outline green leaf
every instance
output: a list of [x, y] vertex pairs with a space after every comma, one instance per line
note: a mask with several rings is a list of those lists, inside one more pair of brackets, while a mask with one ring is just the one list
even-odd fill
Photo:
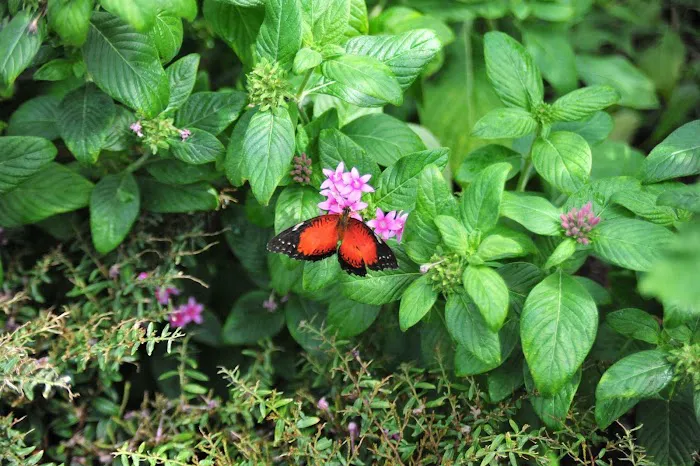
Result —
[[168, 140], [173, 157], [190, 164], [203, 164], [215, 161], [223, 157], [225, 153], [225, 149], [222, 143], [213, 135], [205, 131], [197, 129], [192, 129], [190, 137], [185, 140], [177, 139]]
[[361, 116], [343, 127], [342, 131], [349, 136], [358, 144], [380, 165], [389, 166], [404, 156], [419, 151], [425, 150], [426, 148], [420, 137], [403, 122], [391, 116], [381, 113]]
[[576, 241], [572, 238], [564, 238], [557, 246], [547, 259], [543, 267], [546, 270], [560, 265], [573, 256], [576, 251]]
[[301, 74], [316, 67], [316, 66], [320, 65], [323, 60], [322, 54], [308, 47], [301, 48], [295, 56], [293, 64], [293, 72], [296, 74]]
[[556, 120], [563, 121], [577, 121], [591, 116], [596, 112], [608, 107], [618, 102], [620, 98], [619, 93], [613, 88], [609, 86], [593, 86], [582, 88], [571, 92], [556, 100], [552, 106], [552, 115]]
[[579, 55], [576, 60], [576, 66], [583, 81], [589, 86], [606, 85], [615, 88], [620, 95], [619, 105], [625, 106], [637, 109], [650, 109], [657, 108], [659, 104], [652, 81], [624, 57], [620, 56], [599, 56]]
[[492, 331], [476, 307], [464, 293], [453, 293], [448, 296], [445, 311], [445, 318], [447, 330], [455, 341], [481, 363], [491, 368], [498, 367], [502, 363], [501, 340], [498, 332]]
[[308, 186], [290, 185], [283, 189], [275, 205], [275, 217], [274, 221], [275, 233], [279, 233], [286, 229], [318, 215], [319, 211], [317, 205], [319, 201], [319, 196], [316, 190]]
[[606, 323], [615, 331], [627, 337], [638, 340], [644, 341], [651, 344], [658, 344], [661, 331], [658, 323], [654, 317], [646, 312], [639, 309], [632, 308], [628, 308], [612, 312], [606, 316]]
[[317, 261], [303, 263], [303, 270], [302, 285], [304, 290], [312, 292], [320, 290], [329, 286], [335, 285], [338, 281], [339, 277], [342, 272], [337, 257], [332, 257]]
[[501, 32], [491, 31], [484, 36], [484, 53], [488, 77], [501, 100], [507, 107], [519, 107], [526, 110], [532, 110], [543, 102], [543, 85], [539, 70], [534, 63], [532, 58], [522, 45], [506, 34]]
[[254, 65], [253, 53], [257, 36], [264, 18], [264, 8], [250, 8], [227, 4], [218, 0], [205, 0], [203, 6], [204, 18], [215, 34], [223, 40], [232, 48], [243, 64], [250, 68]]
[[592, 156], [590, 148], [584, 138], [577, 134], [565, 131], [560, 131], [550, 134], [547, 138], [539, 137], [534, 141], [532, 148], [532, 161], [538, 173], [547, 181], [564, 193], [572, 193], [578, 190], [587, 180], [590, 174], [592, 165]]
[[222, 223], [227, 229], [225, 236], [226, 242], [233, 253], [247, 272], [251, 280], [260, 287], [267, 287], [270, 280], [270, 273], [268, 269], [268, 262], [274, 264], [273, 260], [267, 261], [272, 256], [280, 258], [280, 256], [268, 254], [266, 250], [267, 243], [271, 236], [270, 228], [263, 228], [250, 221], [245, 214], [243, 207], [235, 206], [227, 209], [224, 213]]
[[396, 271], [385, 271], [373, 273], [364, 278], [360, 278], [349, 276], [343, 278], [342, 285], [342, 292], [344, 296], [355, 301], [367, 304], [380, 305], [399, 300], [407, 288], [416, 280], [425, 275], [418, 272], [409, 272], [402, 270]]
[[656, 146], [645, 160], [641, 175], [643, 182], [650, 183], [678, 177], [700, 174], [700, 119], [685, 124], [672, 133], [658, 145]]
[[215, 210], [219, 204], [218, 193], [213, 187], [206, 183], [196, 183], [184, 185], [172, 185], [158, 182], [149, 178], [140, 178], [138, 182], [142, 195], [142, 205], [145, 210], [160, 213], [181, 213], [199, 211], [208, 211]]
[[566, 31], [560, 31], [552, 28], [548, 25], [536, 26], [531, 22], [524, 23], [523, 36], [523, 42], [528, 51], [532, 56], [536, 64], [542, 72], [543, 77], [554, 87], [558, 94], [564, 94], [577, 88], [578, 82], [574, 51], [568, 39]]
[[354, 37], [360, 35], [364, 35], [368, 33], [369, 29], [367, 7], [365, 0], [349, 0], [350, 6], [350, 11], [348, 24], [345, 28], [345, 35], [348, 37]]
[[325, 326], [327, 311], [326, 307], [314, 302], [295, 297], [291, 297], [286, 307], [285, 316], [288, 330], [296, 342], [300, 344], [306, 351], [312, 352], [320, 350], [323, 345], [322, 340], [316, 335], [308, 331], [301, 328], [304, 326], [312, 326], [317, 329]]
[[178, 53], [183, 41], [183, 29], [182, 20], [177, 16], [165, 13], [161, 11], [155, 17], [155, 23], [148, 33], [152, 39], [157, 49], [162, 62], [167, 63], [171, 61]]
[[428, 276], [424, 275], [414, 281], [407, 287], [402, 296], [399, 311], [399, 322], [401, 330], [405, 331], [419, 322], [430, 310], [437, 300], [438, 294], [432, 285]]
[[220, 178], [221, 174], [216, 171], [214, 164], [193, 165], [174, 159], [166, 159], [150, 163], [145, 167], [149, 174], [159, 182], [167, 184], [190, 184], [202, 181], [211, 181]]
[[461, 255], [467, 255], [469, 248], [469, 239], [467, 230], [464, 227], [456, 218], [444, 215], [439, 215], [433, 219], [442, 237], [443, 243], [451, 250]]
[[492, 331], [496, 332], [504, 325], [508, 312], [509, 296], [508, 289], [504, 280], [495, 270], [485, 266], [481, 266], [469, 265], [465, 270], [463, 276], [463, 281], [465, 289], [480, 311], [487, 325]]
[[695, 463], [692, 456], [697, 449], [697, 440], [700, 436], [700, 425], [694, 417], [691, 406], [687, 403], [677, 401], [655, 400], [641, 402], [636, 411], [636, 424], [641, 426], [638, 435], [639, 444], [644, 448], [655, 464], [669, 466], [691, 466]]
[[366, 153], [364, 149], [357, 144], [350, 138], [336, 129], [325, 129], [320, 132], [318, 144], [318, 148], [321, 167], [334, 170], [342, 160], [344, 164], [346, 172], [355, 166], [362, 175], [368, 174], [372, 175], [371, 184], [379, 177], [380, 171], [376, 162]]
[[283, 106], [263, 112], [258, 112], [253, 115], [246, 130], [243, 142], [243, 157], [253, 194], [261, 204], [267, 205], [274, 191], [284, 176], [288, 173], [294, 153], [294, 127], [288, 112]]
[[624, 190], [616, 192], [611, 198], [611, 201], [624, 207], [632, 212], [642, 219], [647, 220], [653, 223], [665, 226], [671, 226], [679, 220], [678, 212], [671, 208], [657, 205], [657, 200], [659, 192], [663, 192], [669, 187], [658, 184], [643, 187], [637, 190]]
[[416, 198], [416, 208], [410, 215], [407, 221], [403, 239], [407, 253], [411, 259], [418, 263], [425, 263], [429, 262], [441, 240], [440, 234], [434, 220], [438, 215], [446, 215], [457, 216], [457, 205], [451, 193], [451, 189], [436, 166], [431, 164], [424, 168], [420, 176], [418, 186]]
[[159, 11], [163, 11], [178, 17], [184, 18], [191, 22], [194, 21], [197, 15], [197, 0], [156, 0]]
[[545, 395], [553, 395], [571, 379], [579, 368], [593, 345], [598, 324], [598, 315], [595, 303], [584, 287], [560, 269], [541, 282], [530, 292], [521, 315], [520, 330], [523, 350], [537, 388]]
[[510, 179], [519, 173], [522, 156], [517, 152], [504, 146], [493, 144], [489, 144], [478, 149], [472, 152], [467, 156], [459, 167], [455, 175], [456, 181], [464, 187], [475, 180], [478, 174], [488, 166], [498, 163], [507, 163], [511, 165], [511, 169], [506, 178]]
[[57, 33], [63, 42], [67, 45], [79, 47], [84, 43], [87, 38], [89, 26], [89, 21], [94, 5], [94, 0], [72, 0], [68, 2], [61, 0], [48, 0], [47, 17], [51, 29]]
[[532, 378], [526, 365], [524, 369], [525, 375], [525, 384], [529, 392], [531, 392], [530, 402], [534, 410], [539, 417], [549, 428], [556, 429], [560, 429], [564, 426], [572, 401], [581, 381], [582, 371], [580, 368], [573, 377], [565, 383], [561, 390], [551, 396], [544, 396], [533, 393], [535, 392]]
[[417, 189], [419, 176], [425, 166], [435, 164], [440, 169], [444, 169], [447, 165], [449, 150], [445, 148], [421, 151], [406, 155], [384, 170], [379, 178], [378, 185], [374, 199], [376, 205], [386, 211], [397, 210], [412, 211], [415, 205], [416, 199], [415, 193]]
[[37, 96], [26, 101], [16, 109], [10, 118], [7, 130], [7, 134], [11, 136], [33, 136], [45, 138], [51, 140], [56, 139], [60, 136], [57, 125], [58, 109], [61, 100], [53, 95]]
[[139, 33], [120, 19], [104, 12], [95, 12], [92, 17], [87, 41], [83, 47], [83, 57], [88, 71], [98, 86], [113, 98], [138, 111], [150, 119], [167, 107], [169, 99], [169, 85], [167, 76], [160, 62], [156, 48], [152, 41], [147, 35]]
[[596, 422], [601, 429], [605, 429], [617, 419], [635, 406], [640, 400], [633, 398], [610, 398], [606, 399], [596, 400], [595, 409], [595, 414]]
[[700, 213], [700, 183], [696, 183], [693, 185], [686, 185], [674, 187], [659, 194], [656, 200], [656, 204], [659, 206], [669, 206], [674, 208], [687, 210], [696, 213]]
[[57, 149], [51, 142], [43, 138], [28, 136], [9, 136], [0, 138], [0, 146], [2, 150], [0, 154], [0, 195], [14, 189], [43, 168], [57, 156]]
[[673, 367], [668, 360], [668, 354], [659, 350], [649, 350], [635, 353], [625, 357], [614, 364], [603, 374], [596, 388], [596, 400], [614, 399], [631, 399], [648, 398], [656, 394], [668, 385], [673, 377]]
[[666, 228], [642, 220], [623, 218], [617, 218], [610, 220], [603, 220], [594, 231], [593, 248], [596, 254], [602, 259], [616, 265], [633, 270], [642, 271], [647, 271], [651, 269], [655, 261], [662, 257], [663, 248], [673, 240], [673, 234]]
[[389, 103], [399, 106], [403, 101], [402, 89], [388, 66], [371, 57], [354, 55], [342, 55], [326, 61], [320, 66], [321, 74], [329, 80], [329, 84], [323, 88], [322, 92], [336, 97], [346, 102], [363, 107], [378, 107]]
[[566, 131], [578, 134], [584, 138], [592, 148], [605, 140], [611, 133], [613, 129], [613, 118], [606, 112], [600, 111], [595, 113], [590, 117], [583, 120], [570, 122], [555, 122], [552, 126], [552, 131]]
[[460, 207], [462, 220], [469, 231], [479, 230], [485, 234], [497, 224], [504, 187], [507, 176], [511, 169], [511, 165], [504, 163], [497, 163], [489, 166], [476, 176], [474, 180], [466, 189], [461, 199]]
[[592, 151], [592, 164], [591, 179], [599, 179], [617, 176], [635, 176], [640, 170], [646, 157], [639, 151], [631, 147], [624, 142], [608, 140], [601, 143], [595, 146], [591, 145]]
[[548, 201], [540, 196], [524, 193], [504, 192], [500, 210], [502, 215], [517, 222], [530, 231], [541, 235], [556, 236], [561, 234], [561, 228], [560, 211]]
[[245, 134], [249, 125], [250, 121], [257, 110], [255, 109], [248, 109], [241, 117], [235, 125], [230, 138], [224, 163], [224, 169], [227, 178], [233, 186], [241, 186], [248, 178], [243, 151], [243, 145]]
[[168, 105], [164, 112], [165, 113], [178, 109], [188, 100], [195, 84], [200, 58], [199, 54], [189, 54], [173, 63], [166, 69], [166, 73], [169, 83], [170, 92]]
[[154, 24], [156, 16], [156, 3], [152, 1], [134, 0], [99, 0], [103, 8], [114, 15], [116, 15], [139, 31], [144, 32], [151, 28]]
[[33, 78], [34, 80], [55, 81], [61, 81], [73, 76], [73, 63], [66, 59], [54, 59], [44, 64], [34, 73]]
[[265, 6], [265, 17], [255, 43], [257, 57], [266, 59], [272, 63], [277, 62], [284, 69], [290, 69], [296, 54], [301, 47], [302, 39], [302, 16], [298, 0], [268, 0]]
[[359, 303], [344, 299], [334, 299], [329, 306], [327, 321], [328, 327], [330, 332], [335, 333], [338, 338], [349, 338], [359, 335], [368, 329], [378, 316], [381, 307]]
[[222, 329], [222, 339], [225, 344], [236, 345], [254, 344], [262, 339], [272, 337], [280, 331], [285, 322], [285, 313], [278, 309], [271, 311], [263, 307], [263, 303], [268, 299], [268, 294], [263, 291], [251, 291], [240, 297], [234, 304], [229, 313]]
[[350, 39], [345, 45], [346, 54], [373, 57], [389, 67], [403, 90], [408, 88], [437, 54], [442, 46], [436, 35], [432, 31], [425, 29], [418, 29], [395, 35], [361, 36]]
[[24, 10], [14, 16], [10, 22], [0, 30], [0, 84], [4, 84], [9, 87], [22, 72], [31, 64], [41, 45], [42, 39], [41, 25], [37, 26], [36, 32], [31, 32], [30, 27], [34, 21], [39, 21], [40, 16], [35, 16]]
[[121, 105], [117, 105], [115, 117], [110, 127], [104, 142], [102, 146], [102, 150], [115, 151], [120, 151], [128, 149], [132, 144], [134, 132], [129, 127], [137, 120], [132, 112]]
[[496, 226], [480, 243], [478, 247], [477, 253], [480, 258], [485, 261], [491, 261], [508, 258], [524, 256], [537, 251], [536, 246], [527, 234], [504, 227], [500, 226]]
[[13, 227], [37, 222], [57, 214], [74, 211], [88, 205], [93, 184], [86, 179], [62, 165], [50, 162], [11, 191], [0, 195], [0, 226], [7, 227]]
[[246, 94], [238, 91], [221, 91], [219, 92], [200, 92], [192, 94], [178, 110], [175, 117], [175, 125], [179, 128], [198, 128], [208, 132], [215, 136], [219, 134], [238, 118], [246, 103]]
[[472, 136], [485, 139], [518, 138], [534, 132], [537, 128], [538, 124], [532, 114], [521, 108], [500, 108], [491, 111], [478, 120], [472, 129]]
[[350, 4], [349, 0], [300, 0], [301, 9], [304, 22], [304, 41], [319, 46], [341, 42], [345, 35], [345, 29], [347, 26], [350, 15]]
[[71, 92], [65, 96], [59, 107], [58, 126], [62, 138], [73, 155], [82, 163], [91, 164], [96, 162], [107, 137], [116, 114], [116, 108], [111, 98], [91, 84], [88, 84]]
[[639, 58], [638, 63], [640, 68], [655, 84], [656, 88], [666, 95], [670, 94], [676, 86], [678, 80], [681, 76], [685, 62], [686, 48], [684, 43], [678, 32], [670, 28], [666, 28], [659, 41], [650, 47], [643, 51]]
[[138, 216], [140, 208], [140, 194], [136, 181], [131, 173], [125, 172], [123, 174], [113, 175], [107, 175], [99, 181], [93, 190], [90, 199], [90, 224], [93, 243], [98, 253], [105, 254], [113, 250], [121, 244]]
[[523, 356], [518, 352], [509, 357], [506, 362], [488, 374], [487, 377], [488, 395], [491, 402], [497, 403], [513, 395], [524, 384], [523, 369]]

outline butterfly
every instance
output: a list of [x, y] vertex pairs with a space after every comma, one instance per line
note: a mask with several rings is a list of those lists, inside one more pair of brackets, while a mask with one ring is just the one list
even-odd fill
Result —
[[340, 265], [342, 269], [349, 273], [361, 276], [366, 276], [366, 267], [372, 270], [394, 269], [398, 268], [396, 258], [388, 245], [363, 222], [351, 217], [349, 209], [345, 209], [341, 214], [328, 214], [312, 218], [285, 230], [270, 240], [267, 245], [268, 251], [285, 254], [292, 258], [300, 260], [317, 261], [331, 256], [337, 252]]

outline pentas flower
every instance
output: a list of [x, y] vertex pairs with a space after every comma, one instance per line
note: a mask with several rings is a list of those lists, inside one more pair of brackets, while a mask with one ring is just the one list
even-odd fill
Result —
[[139, 137], [144, 137], [144, 133], [142, 132], [143, 128], [142, 129], [141, 121], [136, 121], [130, 125], [130, 129]]
[[136, 278], [138, 281], [142, 281], [147, 279], [149, 278], [149, 274], [146, 272], [142, 272], [138, 274]]
[[367, 183], [371, 178], [371, 174], [360, 176], [359, 172], [354, 166], [350, 172], [346, 172], [342, 174], [342, 180], [343, 184], [341, 186], [337, 186], [340, 193], [348, 199], [352, 201], [356, 201], [360, 199], [363, 193], [368, 192], [374, 192], [374, 188]]
[[403, 212], [391, 211], [385, 214], [381, 209], [377, 208], [375, 214], [375, 218], [367, 222], [367, 225], [373, 229], [376, 234], [387, 240], [395, 236], [399, 242], [402, 236], [405, 224], [408, 214], [404, 214]]
[[292, 171], [290, 173], [294, 181], [303, 184], [310, 184], [310, 177], [312, 173], [312, 169], [311, 167], [312, 161], [304, 152], [299, 156], [295, 156], [293, 159], [293, 163], [294, 163]]
[[179, 132], [182, 141], [184, 142], [185, 141], [192, 135], [191, 131], [188, 129], [182, 129], [177, 131]]
[[158, 287], [155, 291], [156, 301], [157, 299], [158, 303], [165, 306], [170, 302], [170, 296], [178, 296], [180, 293], [179, 289], [172, 287]]
[[586, 245], [590, 244], [589, 234], [592, 229], [602, 220], [592, 212], [592, 203], [588, 202], [579, 210], [573, 207], [568, 213], [560, 215], [561, 225], [564, 230], [565, 235], [574, 239], [580, 244]]
[[275, 311], [278, 307], [278, 305], [275, 299], [274, 298], [274, 294], [270, 294], [270, 296], [264, 301], [263, 302], [262, 307], [267, 310], [271, 312]]
[[319, 208], [330, 213], [342, 213], [347, 207], [351, 212], [351, 217], [362, 220], [358, 212], [368, 207], [367, 203], [361, 201], [361, 197], [364, 192], [372, 192], [375, 190], [367, 183], [371, 177], [371, 175], [360, 176], [359, 171], [353, 167], [349, 172], [345, 172], [344, 162], [340, 162], [335, 171], [328, 169], [322, 169], [327, 178], [321, 185], [320, 195], [326, 196], [326, 200], [318, 204]]
[[203, 311], [203, 305], [197, 302], [194, 297], [190, 297], [187, 303], [179, 306], [169, 315], [170, 324], [175, 327], [183, 327], [192, 322], [200, 325], [203, 321], [202, 313]]

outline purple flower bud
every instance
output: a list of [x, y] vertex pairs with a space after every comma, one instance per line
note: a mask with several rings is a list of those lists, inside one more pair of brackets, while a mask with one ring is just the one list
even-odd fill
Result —
[[109, 269], [108, 274], [109, 278], [114, 279], [118, 278], [120, 274], [120, 265], [118, 264], [113, 264]]
[[188, 129], [181, 129], [183, 130], [179, 130], [179, 133], [183, 142], [187, 140], [192, 134], [190, 130]]
[[356, 439], [359, 433], [359, 428], [357, 424], [353, 421], [351, 421], [348, 425], [348, 431], [350, 435], [352, 440]]
[[142, 281], [147, 279], [149, 278], [149, 274], [146, 272], [142, 272], [138, 274], [136, 278], [138, 281]]
[[322, 411], [328, 411], [330, 406], [329, 405], [329, 404], [325, 397], [323, 397], [319, 399], [317, 403], [317, 408]]

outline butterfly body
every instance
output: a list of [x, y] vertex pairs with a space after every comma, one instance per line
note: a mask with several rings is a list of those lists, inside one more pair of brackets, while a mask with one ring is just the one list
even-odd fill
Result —
[[362, 276], [366, 274], [366, 267], [372, 270], [394, 269], [398, 267], [395, 256], [389, 247], [366, 225], [361, 221], [351, 217], [346, 209], [342, 214], [334, 214], [322, 215], [305, 221], [285, 230], [268, 242], [267, 249], [272, 252], [285, 254], [295, 259], [315, 261], [327, 258], [337, 253], [341, 268], [347, 272]]

